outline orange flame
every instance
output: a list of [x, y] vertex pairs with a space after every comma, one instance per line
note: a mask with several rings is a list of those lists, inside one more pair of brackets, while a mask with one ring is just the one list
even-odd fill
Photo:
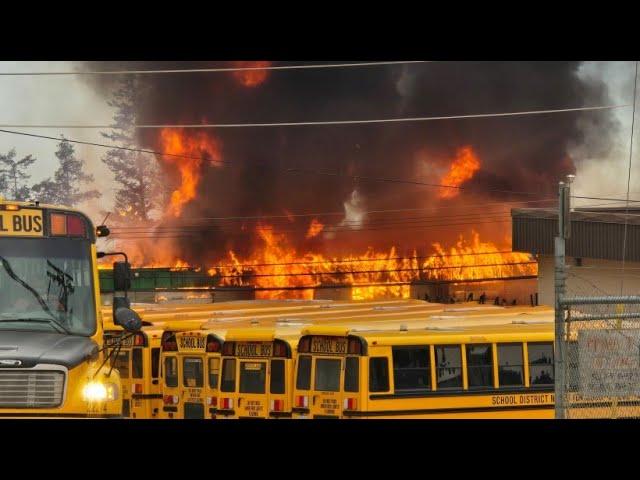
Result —
[[[456, 187], [461, 185], [471, 179], [480, 168], [480, 161], [470, 146], [466, 146], [458, 150], [456, 157], [450, 166], [448, 172], [441, 178], [441, 184]], [[442, 188], [438, 196], [443, 199], [456, 197], [459, 193], [459, 189], [449, 188]]]
[[324, 228], [324, 225], [316, 219], [314, 218], [311, 222], [308, 230], [306, 235], [306, 239], [309, 239], [314, 237], [321, 233], [321, 232]]
[[[267, 79], [269, 72], [268, 70], [244, 70], [240, 71], [234, 71], [233, 75], [240, 84], [246, 87], [253, 88], [263, 83]], [[270, 61], [237, 61], [232, 63], [234, 68], [263, 68], [272, 66]]]
[[[276, 233], [270, 225], [259, 225], [256, 232], [263, 243], [249, 258], [240, 259], [233, 251], [229, 251], [230, 265], [210, 268], [209, 275], [221, 274], [223, 285], [251, 285], [270, 288], [312, 287], [324, 284], [352, 284], [351, 294], [353, 299], [371, 299], [384, 297], [399, 298], [408, 298], [410, 293], [409, 282], [417, 280], [464, 280], [488, 278], [502, 278], [537, 274], [537, 266], [529, 254], [515, 252], [501, 253], [494, 243], [480, 241], [479, 234], [473, 230], [471, 243], [467, 243], [462, 236], [455, 246], [448, 250], [437, 243], [432, 246], [436, 252], [421, 262], [416, 252], [409, 256], [401, 257], [394, 246], [387, 252], [377, 252], [372, 248], [359, 255], [349, 255], [339, 259], [326, 257], [318, 253], [300, 254], [290, 246], [285, 235]], [[278, 290], [257, 292], [258, 298], [313, 298], [313, 289], [303, 290]]]
[[[166, 163], [176, 166], [180, 174], [181, 182], [179, 188], [172, 192], [167, 214], [180, 218], [184, 205], [195, 198], [197, 187], [201, 178], [201, 167], [205, 158], [209, 159], [210, 164], [220, 166], [221, 161], [220, 146], [218, 140], [202, 132], [186, 135], [182, 129], [165, 128], [161, 130], [160, 137], [163, 151], [169, 154], [161, 157]], [[172, 156], [170, 155], [182, 155], [182, 157]]]

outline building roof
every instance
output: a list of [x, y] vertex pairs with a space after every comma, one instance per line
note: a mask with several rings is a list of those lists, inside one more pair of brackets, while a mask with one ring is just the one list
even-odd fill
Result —
[[[640, 261], [640, 209], [631, 207], [627, 210], [619, 208], [576, 208], [571, 213], [571, 235], [566, 244], [566, 256], [615, 260], [621, 260], [626, 229], [626, 250], [625, 259], [629, 261]], [[531, 208], [527, 209], [512, 209], [512, 247], [514, 251], [521, 251], [544, 255], [554, 255], [554, 238], [558, 233], [558, 217], [556, 209], [542, 208]]]

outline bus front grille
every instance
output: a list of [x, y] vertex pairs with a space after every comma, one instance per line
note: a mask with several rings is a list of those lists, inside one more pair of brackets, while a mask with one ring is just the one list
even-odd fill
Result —
[[59, 406], [62, 402], [64, 390], [65, 373], [61, 371], [35, 370], [8, 370], [0, 369], [0, 408], [50, 408]]

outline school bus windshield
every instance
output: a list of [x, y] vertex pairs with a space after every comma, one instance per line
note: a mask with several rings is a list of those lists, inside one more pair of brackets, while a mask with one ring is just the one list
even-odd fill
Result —
[[56, 331], [62, 333], [87, 336], [94, 334], [96, 329], [96, 318], [90, 250], [90, 242], [86, 240], [59, 238], [0, 238], [0, 303], [3, 307], [0, 316], [0, 330], [25, 330]]

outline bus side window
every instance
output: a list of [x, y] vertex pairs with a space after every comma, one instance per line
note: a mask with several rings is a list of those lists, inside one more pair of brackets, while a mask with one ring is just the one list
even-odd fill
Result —
[[132, 351], [132, 378], [139, 379], [143, 378], [143, 361], [142, 348], [134, 348]]
[[309, 390], [311, 381], [311, 357], [308, 355], [303, 355], [298, 358], [298, 364], [296, 386], [297, 390]]
[[213, 389], [217, 389], [218, 387], [219, 368], [220, 364], [220, 359], [215, 357], [209, 359], [208, 365], [209, 369], [209, 387]]
[[[554, 370], [553, 343], [548, 343], [528, 343], [528, 355], [530, 378], [530, 385], [554, 385]], [[577, 342], [569, 342], [568, 355], [569, 359], [569, 363], [573, 362], [577, 362]]]
[[222, 376], [220, 390], [223, 392], [235, 392], [236, 388], [236, 360], [227, 358], [223, 360]]
[[178, 387], [177, 357], [172, 356], [170, 357], [166, 357], [164, 366], [165, 374], [165, 380], [166, 386], [171, 387]]
[[461, 345], [442, 345], [440, 346], [435, 346], [435, 358], [437, 370], [437, 389], [445, 389], [456, 388], [460, 389], [463, 387], [462, 372]]
[[429, 346], [402, 346], [400, 347], [392, 347], [393, 357], [394, 380], [395, 390], [431, 390], [430, 361]]
[[344, 387], [345, 392], [359, 392], [359, 357], [347, 357], [345, 366]]
[[499, 383], [500, 386], [524, 386], [523, 345], [520, 343], [514, 343], [512, 344], [497, 344], [498, 353]]
[[159, 376], [160, 362], [160, 348], [153, 348], [151, 351], [151, 366], [152, 378], [156, 380]]
[[490, 388], [494, 387], [493, 378], [492, 344], [468, 344], [466, 348], [467, 356], [467, 362], [468, 380], [469, 388], [477, 388], [479, 387]]
[[272, 394], [285, 394], [285, 361], [281, 359], [272, 359], [271, 362], [270, 392]]
[[369, 361], [369, 392], [389, 392], [389, 384], [388, 361], [387, 357], [372, 357]]

